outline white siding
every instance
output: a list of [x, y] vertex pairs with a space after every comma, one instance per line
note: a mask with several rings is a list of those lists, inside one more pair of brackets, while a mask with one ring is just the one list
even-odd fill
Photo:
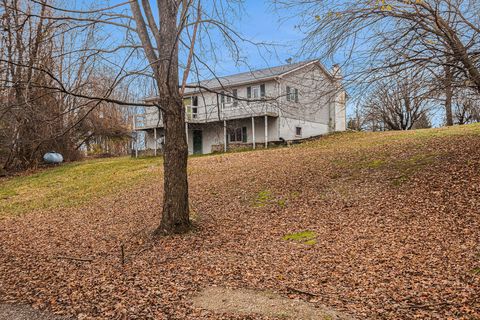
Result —
[[[320, 135], [329, 133], [329, 125], [320, 123], [302, 120], [291, 118], [282, 117], [279, 121], [280, 121], [280, 138], [287, 140], [294, 140], [307, 138]], [[301, 136], [296, 136], [296, 127], [300, 127], [302, 132]]]
[[[259, 144], [265, 143], [265, 136], [264, 115], [268, 113], [268, 141], [291, 140], [301, 139], [324, 134], [334, 131], [344, 131], [346, 127], [346, 114], [345, 109], [346, 95], [339, 82], [333, 83], [331, 77], [317, 64], [311, 64], [273, 80], [233, 87], [223, 90], [232, 96], [235, 88], [239, 99], [247, 99], [247, 86], [260, 86], [263, 82], [265, 86], [266, 100], [258, 102], [237, 101], [237, 106], [233, 105], [233, 100], [229, 103], [221, 104], [221, 97], [219, 93], [217, 102], [217, 93], [201, 92], [194, 95], [198, 97], [198, 114], [196, 118], [187, 116], [189, 122], [188, 139], [189, 153], [193, 153], [193, 129], [202, 130], [202, 143], [203, 153], [211, 153], [213, 145], [223, 145], [224, 141], [223, 119], [227, 119], [227, 128], [247, 127], [247, 143], [253, 143], [251, 115], [255, 116], [255, 141]], [[299, 90], [298, 102], [287, 100], [286, 95], [286, 86]], [[147, 148], [154, 148], [153, 129], [147, 136]], [[155, 122], [157, 115], [154, 110], [145, 117], [149, 123]], [[296, 127], [301, 127], [302, 132], [301, 136], [296, 135]], [[163, 129], [158, 129], [158, 137], [163, 133]]]
[[[333, 101], [336, 90], [329, 77], [322, 71], [318, 65], [314, 64], [292, 73], [284, 76], [280, 81], [281, 103], [280, 108], [283, 117], [313, 122], [328, 125], [333, 121]], [[286, 87], [288, 86], [293, 89], [298, 89], [299, 93], [298, 102], [287, 101], [286, 96]]]

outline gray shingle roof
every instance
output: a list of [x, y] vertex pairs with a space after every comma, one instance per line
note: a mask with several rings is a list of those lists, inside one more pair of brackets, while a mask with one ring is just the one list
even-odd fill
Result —
[[[296, 63], [293, 63], [279, 66], [240, 73], [228, 76], [220, 77], [202, 81], [189, 83], [188, 86], [195, 86], [205, 87], [211, 89], [227, 87], [264, 80], [276, 77], [317, 60], [309, 60]], [[196, 88], [187, 88], [185, 90], [185, 94], [196, 92], [200, 89]]]

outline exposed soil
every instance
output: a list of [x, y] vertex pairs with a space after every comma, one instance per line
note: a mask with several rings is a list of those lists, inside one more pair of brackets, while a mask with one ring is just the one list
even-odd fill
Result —
[[[480, 319], [480, 135], [442, 136], [418, 139], [413, 132], [391, 140], [377, 141], [382, 135], [345, 135], [329, 138], [331, 142], [282, 149], [194, 158], [189, 163], [192, 214], [195, 219], [195, 229], [188, 234], [154, 239], [150, 236], [160, 220], [162, 179], [148, 188], [132, 186], [130, 190], [94, 202], [84, 207], [32, 213], [0, 220], [0, 302], [29, 304], [35, 308], [82, 319], [282, 319], [281, 315], [235, 312], [231, 309], [214, 311], [193, 304], [193, 299], [205, 288], [215, 286], [273, 292], [287, 298], [299, 299], [319, 308], [328, 308], [359, 319]], [[311, 234], [307, 244], [285, 235]], [[124, 264], [121, 253], [122, 244], [125, 252]]]
[[193, 298], [193, 305], [200, 308], [222, 313], [237, 313], [249, 315], [253, 314], [270, 316], [284, 319], [307, 320], [341, 320], [354, 319], [350, 317], [324, 307], [317, 305], [311, 304], [301, 300], [286, 298], [272, 292], [241, 289], [230, 289], [218, 287], [208, 287]]
[[42, 312], [34, 309], [30, 306], [22, 305], [0, 304], [0, 320], [68, 320], [64, 317], [55, 316], [46, 312]]

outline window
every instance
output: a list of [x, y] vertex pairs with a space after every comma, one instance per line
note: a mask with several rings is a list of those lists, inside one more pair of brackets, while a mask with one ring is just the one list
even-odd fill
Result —
[[260, 87], [258, 86], [253, 86], [252, 89], [252, 97], [253, 99], [257, 99], [260, 98]]
[[225, 98], [224, 91], [221, 91], [220, 96], [220, 103], [222, 107], [224, 106], [225, 102]]
[[251, 86], [247, 87], [247, 99], [259, 99], [265, 97], [266, 93], [265, 88], [265, 84], [257, 85], [258, 86]]
[[220, 96], [220, 102], [222, 107], [224, 107], [226, 103], [227, 104], [231, 104], [233, 100], [232, 98], [232, 94], [228, 92], [226, 93], [223, 91], [221, 91]]
[[198, 106], [198, 96], [193, 96], [192, 99], [192, 106]]
[[193, 119], [197, 119], [198, 117], [198, 107], [192, 107], [192, 113], [191, 111], [192, 117]]
[[230, 137], [230, 142], [242, 142], [246, 143], [247, 141], [247, 128], [245, 127], [240, 127], [238, 128], [237, 128], [230, 130], [229, 139]]
[[237, 101], [238, 94], [237, 89], [233, 89], [232, 94], [234, 98], [233, 99], [233, 106], [236, 107], [238, 106], [238, 99]]
[[298, 127], [298, 126], [295, 128], [296, 136], [302, 136], [302, 127]]
[[299, 94], [298, 89], [287, 86], [286, 89], [286, 97], [287, 101], [298, 102], [299, 100]]

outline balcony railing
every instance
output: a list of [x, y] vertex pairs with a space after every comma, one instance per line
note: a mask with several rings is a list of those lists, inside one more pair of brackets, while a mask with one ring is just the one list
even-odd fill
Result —
[[[278, 110], [277, 106], [271, 103], [259, 102], [245, 104], [234, 106], [231, 104], [219, 109], [216, 105], [202, 106], [195, 107], [189, 106], [186, 107], [186, 121], [190, 123], [204, 123], [253, 117], [260, 116], [278, 116]], [[163, 127], [163, 123], [161, 115], [159, 119], [159, 111], [155, 109], [153, 110], [148, 110], [143, 114], [136, 115], [135, 125], [136, 129], [143, 129], [159, 127]]]

